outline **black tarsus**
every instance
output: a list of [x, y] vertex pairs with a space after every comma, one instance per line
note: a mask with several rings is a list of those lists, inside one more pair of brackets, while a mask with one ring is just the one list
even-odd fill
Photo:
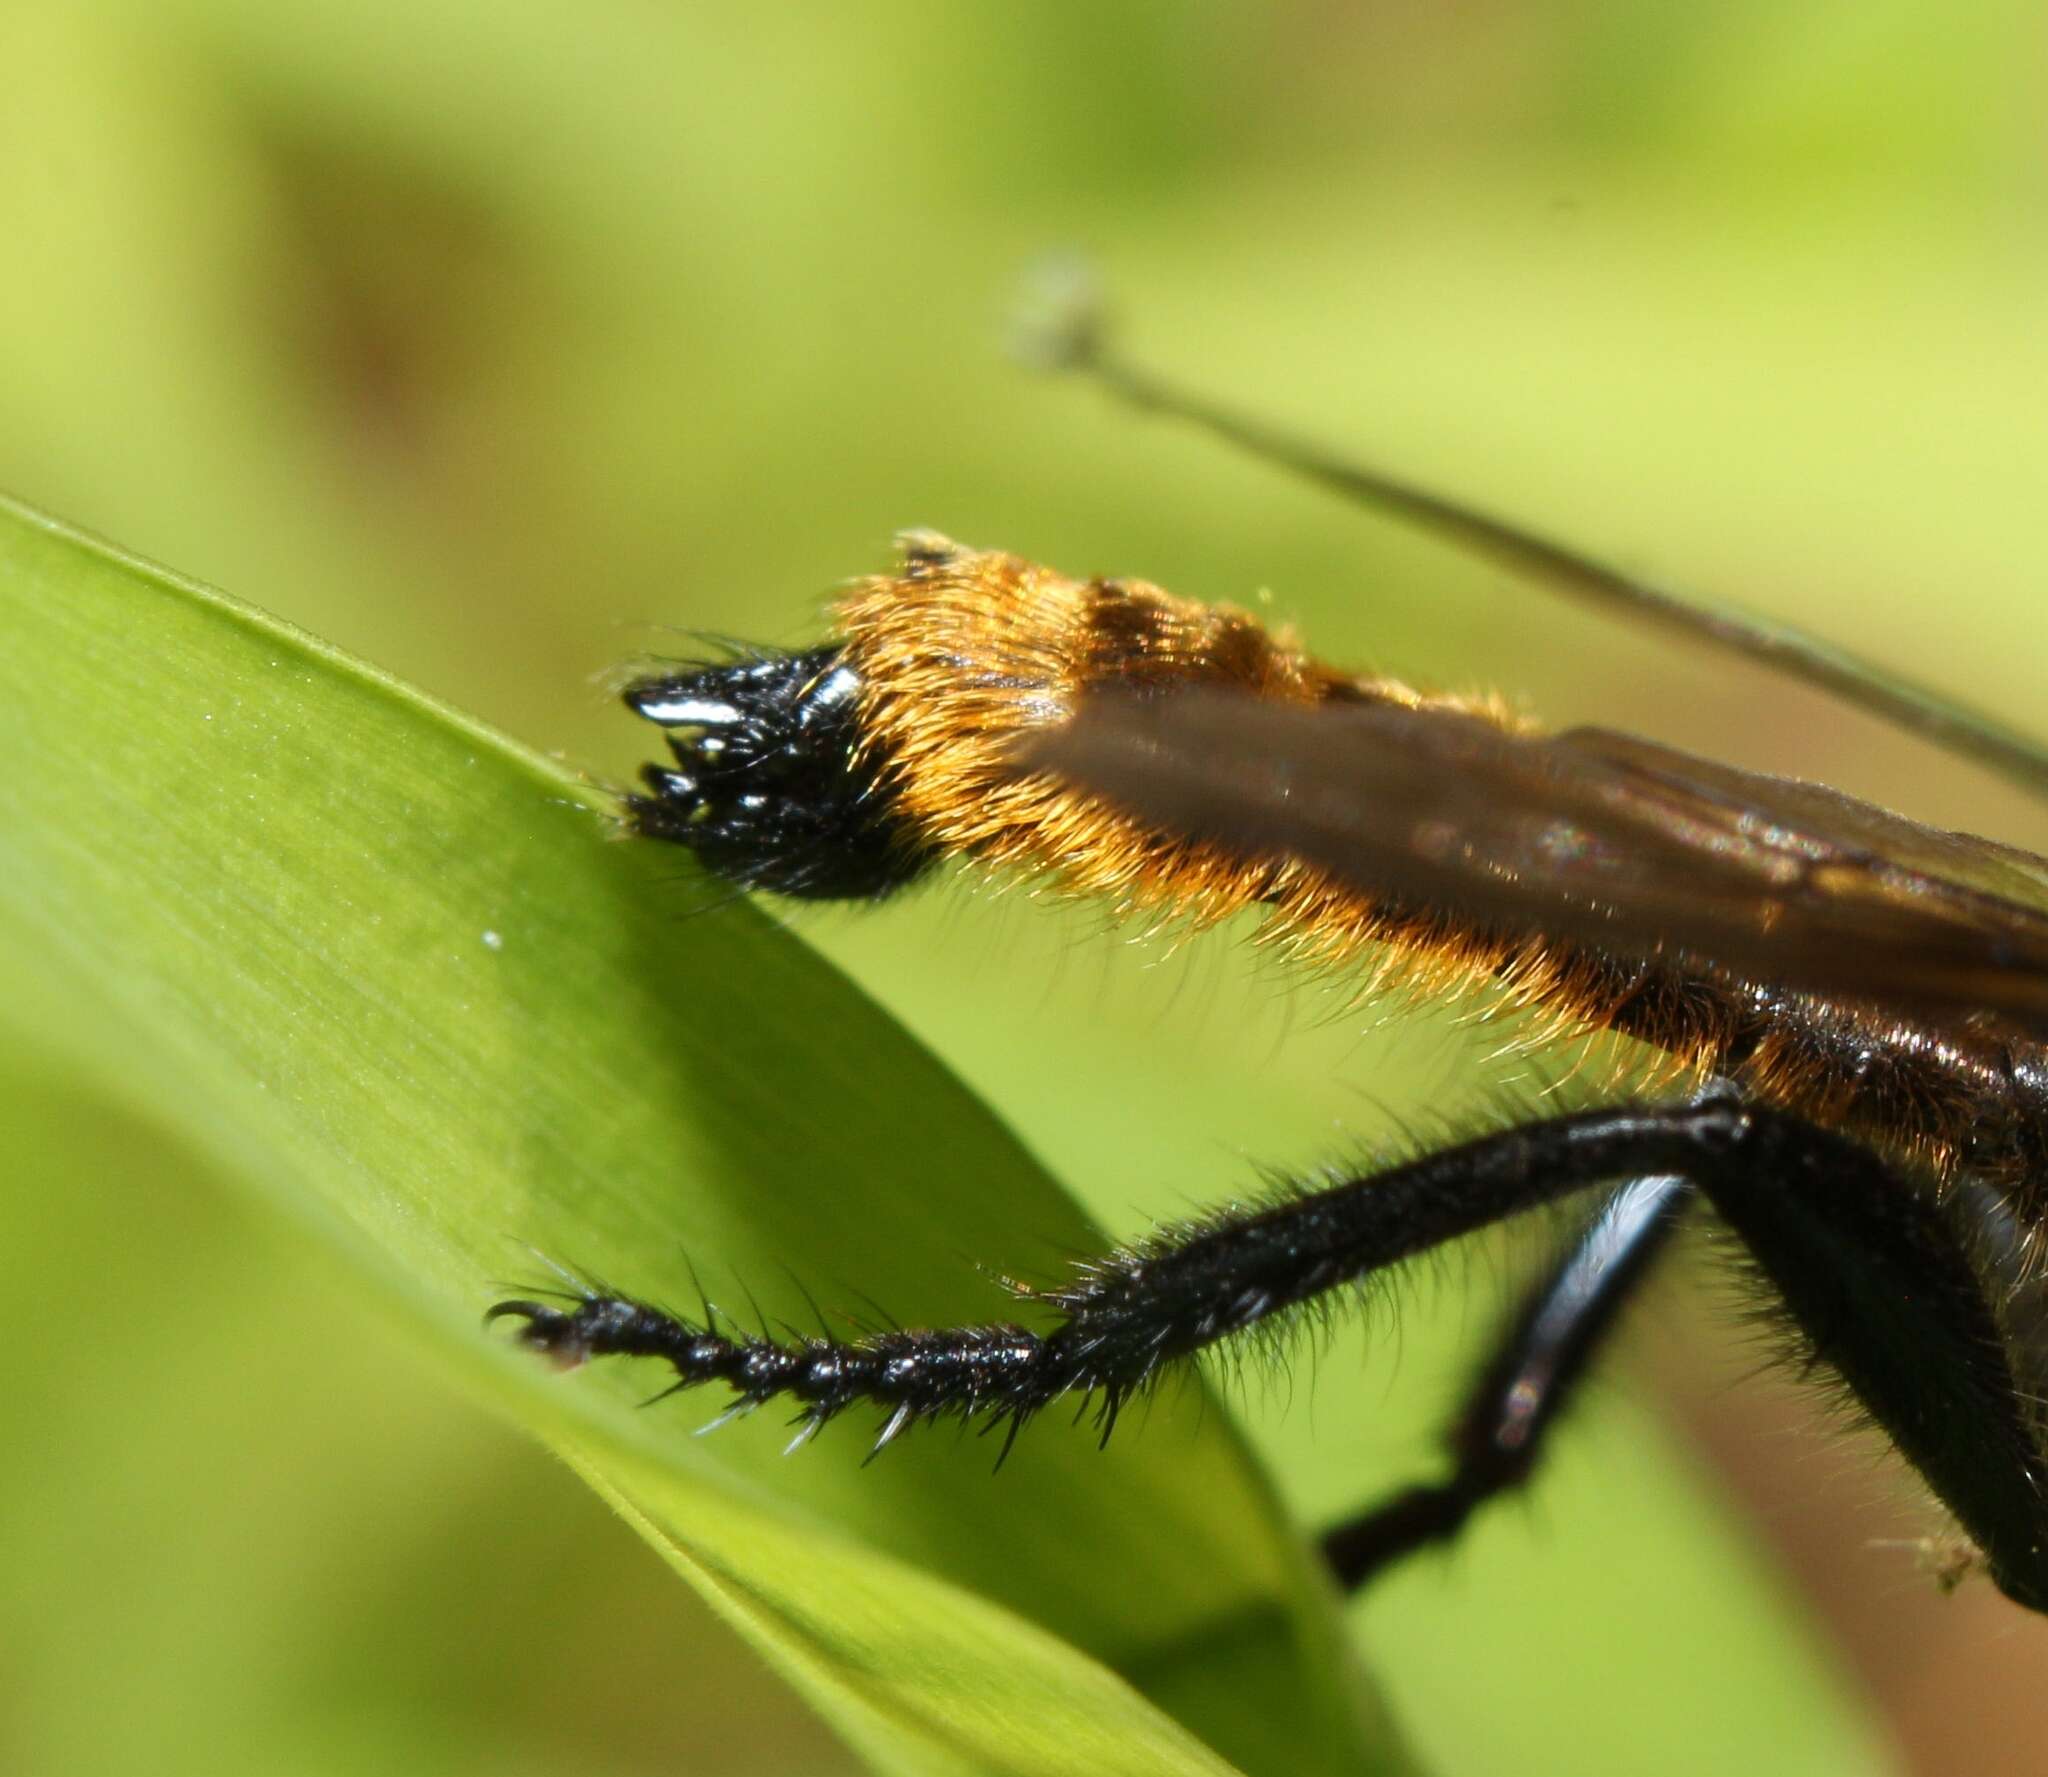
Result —
[[1451, 1473], [1442, 1481], [1414, 1485], [1324, 1533], [1320, 1547], [1339, 1586], [1354, 1591], [1409, 1554], [1458, 1535], [1473, 1512], [1496, 1496], [1526, 1485], [1543, 1455], [1549, 1433], [1575, 1396], [1577, 1386], [1621, 1320], [1622, 1311], [1666, 1250], [1694, 1193], [1683, 1177], [1668, 1175], [1636, 1180], [1611, 1196], [1585, 1230], [1534, 1286], [1504, 1331], [1445, 1438]]
[[2043, 1479], [1997, 1322], [1956, 1227], [1932, 1194], [1859, 1142], [1783, 1110], [1716, 1094], [1694, 1103], [1626, 1106], [1557, 1116], [1476, 1138], [1310, 1194], [1169, 1228], [1086, 1267], [1066, 1286], [1031, 1297], [1064, 1317], [1045, 1334], [1013, 1324], [884, 1332], [854, 1341], [727, 1336], [625, 1298], [594, 1295], [567, 1313], [532, 1301], [503, 1302], [491, 1314], [523, 1318], [523, 1340], [565, 1363], [614, 1354], [664, 1358], [684, 1385], [723, 1381], [744, 1409], [783, 1396], [820, 1422], [862, 1402], [888, 1410], [878, 1449], [914, 1422], [945, 1417], [1023, 1421], [1064, 1395], [1091, 1397], [1100, 1427], [1167, 1365], [1330, 1290], [1517, 1214], [1618, 1179], [1676, 1176], [1698, 1189], [1740, 1239], [1818, 1361], [1831, 1367], [1956, 1514], [2005, 1591], [2038, 1610], [2048, 1604]]

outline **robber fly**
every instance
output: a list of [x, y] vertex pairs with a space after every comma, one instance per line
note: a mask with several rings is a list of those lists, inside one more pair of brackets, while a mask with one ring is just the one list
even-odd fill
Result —
[[[853, 584], [826, 645], [672, 667], [635, 680], [625, 700], [667, 733], [673, 764], [647, 766], [630, 822], [743, 888], [801, 898], [878, 900], [957, 856], [1106, 900], [1124, 913], [1200, 927], [1254, 909], [1266, 939], [1317, 968], [1362, 971], [1363, 990], [1483, 991], [1538, 1013], [1546, 1033], [1622, 1034], [1667, 1058], [1661, 1087], [1567, 1114], [1548, 1113], [1346, 1180], [1167, 1226], [1043, 1289], [1012, 1285], [1032, 1320], [808, 1338], [685, 1319], [612, 1293], [498, 1304], [525, 1342], [565, 1362], [621, 1353], [667, 1359], [680, 1387], [722, 1382], [743, 1406], [786, 1400], [806, 1433], [857, 1404], [880, 1410], [879, 1448], [916, 1423], [952, 1417], [1015, 1435], [1063, 1396], [1090, 1399], [1103, 1434], [1165, 1367], [1410, 1257], [1561, 1199], [1601, 1189], [1605, 1203], [1514, 1314], [1452, 1428], [1445, 1478], [1409, 1489], [1328, 1534], [1326, 1558], [1347, 1586], [1457, 1530], [1479, 1504], [1526, 1479], [1562, 1406], [1687, 1210], [1701, 1202], [1733, 1232], [1812, 1363], [1833, 1371], [1954, 1516], [1959, 1556], [2028, 1608], [2048, 1607], [2048, 859], [1925, 826], [1821, 786], [1759, 776], [1606, 730], [1542, 733], [1493, 701], [1446, 697], [1324, 666], [1242, 613], [1193, 604], [1140, 581], [1085, 580], [923, 532], [906, 535], [897, 572]], [[1699, 610], [1574, 551], [1277, 436], [1165, 386], [1120, 358], [1086, 316], [1060, 332], [1057, 355], [1139, 405], [1173, 413], [1499, 558], [1565, 592], [1764, 662], [1977, 759], [2048, 799], [2048, 751], [1803, 637]]]

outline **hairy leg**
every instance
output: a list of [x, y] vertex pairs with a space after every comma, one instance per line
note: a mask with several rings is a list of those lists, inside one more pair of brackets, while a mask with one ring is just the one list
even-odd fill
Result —
[[2048, 1486], [2000, 1322], [1948, 1208], [1867, 1146], [1787, 1112], [1715, 1095], [1693, 1103], [1623, 1107], [1570, 1114], [1499, 1131], [1306, 1195], [1169, 1228], [1084, 1268], [1068, 1286], [1025, 1296], [1060, 1317], [1046, 1333], [1013, 1323], [892, 1331], [852, 1340], [759, 1337], [684, 1320], [633, 1300], [596, 1294], [563, 1311], [531, 1300], [499, 1303], [490, 1314], [523, 1319], [522, 1340], [565, 1363], [614, 1354], [661, 1357], [675, 1368], [677, 1389], [723, 1381], [745, 1406], [788, 1398], [806, 1431], [862, 1401], [885, 1410], [877, 1449], [919, 1420], [952, 1417], [1017, 1428], [1061, 1396], [1091, 1397], [1105, 1438], [1123, 1404], [1168, 1365], [1335, 1288], [1515, 1214], [1613, 1180], [1674, 1174], [1695, 1186], [1736, 1234], [1813, 1357], [1833, 1368], [1957, 1516], [2003, 1588], [2036, 1608], [2048, 1608]]
[[888, 1411], [881, 1442], [920, 1419], [948, 1416], [1024, 1419], [1066, 1394], [1094, 1395], [1105, 1435], [1120, 1405], [1168, 1364], [1328, 1291], [1517, 1213], [1648, 1166], [1692, 1169], [1743, 1144], [1754, 1113], [1730, 1102], [1599, 1111], [1505, 1130], [1309, 1194], [1169, 1228], [1085, 1267], [1070, 1284], [1029, 1298], [1063, 1317], [1043, 1334], [1010, 1321], [957, 1328], [892, 1330], [853, 1340], [759, 1337], [681, 1318], [632, 1299], [596, 1294], [565, 1310], [526, 1300], [499, 1303], [490, 1316], [522, 1318], [521, 1339], [567, 1364], [609, 1355], [659, 1356], [674, 1366], [680, 1387], [723, 1381], [746, 1404], [787, 1397], [813, 1423], [865, 1401]]

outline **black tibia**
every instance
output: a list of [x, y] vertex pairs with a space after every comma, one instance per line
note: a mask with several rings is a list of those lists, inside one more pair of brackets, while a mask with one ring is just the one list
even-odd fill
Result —
[[1094, 1395], [1105, 1436], [1124, 1401], [1171, 1363], [1325, 1291], [1591, 1184], [1642, 1169], [1642, 1158], [1672, 1169], [1742, 1140], [1750, 1116], [1720, 1103], [1699, 1108], [1602, 1112], [1495, 1134], [1260, 1210], [1236, 1210], [1167, 1229], [1081, 1269], [1071, 1284], [1027, 1297], [1064, 1316], [1049, 1334], [1014, 1325], [880, 1332], [865, 1339], [771, 1339], [729, 1329], [710, 1311], [696, 1324], [634, 1300], [595, 1295], [564, 1311], [534, 1302], [499, 1302], [491, 1316], [523, 1316], [520, 1338], [566, 1363], [613, 1355], [668, 1358], [680, 1386], [722, 1381], [745, 1403], [791, 1397], [807, 1423], [821, 1423], [860, 1401], [886, 1408], [883, 1442], [921, 1418], [1024, 1420], [1067, 1393]]
[[1637, 1180], [1609, 1199], [1585, 1231], [1532, 1290], [1499, 1341], [1499, 1349], [1473, 1382], [1466, 1405], [1445, 1439], [1452, 1471], [1445, 1481], [1413, 1486], [1326, 1533], [1323, 1552], [1339, 1585], [1355, 1590], [1392, 1563], [1425, 1546], [1454, 1537], [1479, 1505], [1526, 1482], [1540, 1461], [1546, 1437], [1620, 1319], [1621, 1311], [1669, 1244], [1693, 1190], [1681, 1177], [1663, 1176]]
[[856, 676], [830, 647], [794, 654], [751, 653], [725, 662], [684, 664], [634, 681], [623, 694], [629, 707], [667, 730], [676, 768], [648, 765], [641, 774], [650, 794], [627, 798], [631, 817], [641, 834], [688, 846], [712, 871], [738, 886], [805, 898], [870, 899], [887, 895], [920, 875], [933, 860], [904, 830], [887, 791], [888, 761], [877, 747], [859, 745]]
[[492, 1313], [523, 1318], [522, 1339], [566, 1363], [613, 1353], [661, 1357], [675, 1368], [678, 1388], [723, 1381], [746, 1406], [788, 1398], [806, 1431], [863, 1401], [884, 1410], [883, 1444], [915, 1421], [948, 1417], [1015, 1428], [1064, 1394], [1092, 1397], [1105, 1437], [1123, 1404], [1169, 1364], [1323, 1293], [1512, 1215], [1616, 1179], [1673, 1175], [1693, 1184], [1737, 1234], [1816, 1359], [1830, 1365], [1954, 1511], [2006, 1591], [2038, 1609], [2048, 1604], [2048, 1522], [2038, 1461], [1997, 1318], [1948, 1213], [1863, 1145], [1783, 1111], [1717, 1096], [1697, 1103], [1581, 1112], [1495, 1133], [1314, 1193], [1169, 1229], [1083, 1269], [1068, 1286], [1027, 1297], [1062, 1317], [1043, 1334], [1015, 1324], [887, 1332], [853, 1340], [778, 1338], [682, 1320], [634, 1301], [595, 1295], [564, 1311], [527, 1301], [501, 1303]]
[[1020, 1421], [1067, 1394], [1093, 1395], [1105, 1435], [1122, 1403], [1172, 1362], [1329, 1290], [1501, 1219], [1609, 1178], [1640, 1170], [1640, 1155], [1670, 1166], [1740, 1141], [1747, 1113], [1719, 1106], [1612, 1111], [1509, 1130], [1259, 1210], [1235, 1211], [1167, 1229], [1084, 1268], [1069, 1285], [1029, 1297], [1064, 1316], [1047, 1334], [1012, 1324], [938, 1330], [895, 1330], [852, 1341], [758, 1337], [722, 1327], [712, 1314], [694, 1324], [642, 1303], [597, 1294], [565, 1312], [531, 1302], [500, 1303], [491, 1314], [524, 1317], [523, 1340], [566, 1363], [607, 1355], [659, 1356], [674, 1366], [681, 1386], [722, 1381], [748, 1404], [787, 1396], [807, 1421], [821, 1422], [862, 1401], [887, 1409], [884, 1441], [916, 1420], [949, 1416]]

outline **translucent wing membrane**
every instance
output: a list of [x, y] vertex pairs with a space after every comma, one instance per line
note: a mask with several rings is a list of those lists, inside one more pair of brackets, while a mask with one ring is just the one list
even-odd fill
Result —
[[1920, 825], [1824, 787], [1748, 773], [1604, 730], [1522, 737], [1457, 711], [1386, 704], [1292, 706], [1225, 691], [1190, 689], [1163, 696], [1091, 695], [1066, 727], [1034, 735], [1017, 750], [1020, 764], [1051, 772], [1157, 826], [1249, 856], [1293, 855], [1373, 900], [1441, 911], [1461, 924], [1582, 944], [1632, 961], [1680, 955], [1734, 977], [1797, 991], [1881, 1002], [1943, 1019], [1995, 1013], [2035, 1031], [2048, 1028], [2048, 862], [2021, 851]]

